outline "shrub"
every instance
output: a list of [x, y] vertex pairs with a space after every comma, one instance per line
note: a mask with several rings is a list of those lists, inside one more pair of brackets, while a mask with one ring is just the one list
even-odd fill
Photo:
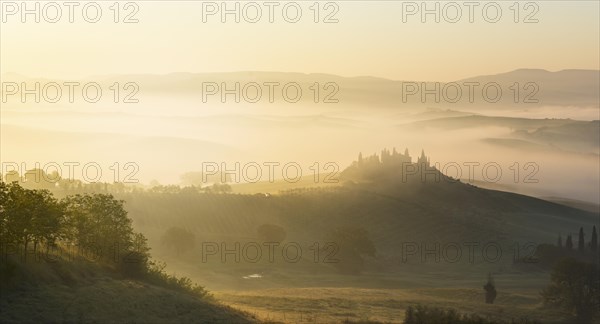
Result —
[[423, 306], [420, 305], [415, 307], [409, 306], [405, 313], [405, 317], [404, 324], [429, 324], [433, 323], [472, 324], [534, 324], [538, 322], [527, 319], [511, 320], [510, 322], [485, 318], [475, 314], [461, 314], [453, 309], [444, 309], [440, 308]]
[[212, 297], [204, 287], [194, 283], [189, 277], [177, 277], [174, 275], [167, 274], [164, 270], [167, 263], [150, 260], [148, 263], [147, 274], [147, 279], [153, 284], [201, 298], [207, 298], [212, 299]]

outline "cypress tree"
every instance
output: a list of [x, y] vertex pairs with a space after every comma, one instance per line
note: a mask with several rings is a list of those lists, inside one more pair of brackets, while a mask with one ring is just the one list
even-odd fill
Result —
[[590, 247], [591, 251], [596, 252], [598, 251], [598, 239], [596, 227], [594, 224], [593, 229], [592, 236], [590, 244]]
[[578, 251], [583, 254], [585, 245], [584, 240], [584, 236], [583, 227], [581, 227], [579, 232], [578, 239]]
[[569, 234], [566, 239], [565, 246], [567, 250], [572, 250], [573, 248], [572, 238], [570, 234]]
[[483, 287], [486, 293], [485, 298], [485, 302], [488, 304], [493, 304], [497, 294], [494, 281], [492, 276], [491, 273], [488, 273], [488, 280], [486, 284]]

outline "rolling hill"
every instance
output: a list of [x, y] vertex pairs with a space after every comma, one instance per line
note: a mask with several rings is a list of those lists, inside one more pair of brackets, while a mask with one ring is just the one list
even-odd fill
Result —
[[249, 314], [238, 311], [207, 298], [202, 298], [166, 288], [141, 280], [123, 278], [105, 266], [83, 258], [70, 261], [61, 258], [49, 263], [43, 259], [36, 260], [31, 258], [27, 261], [9, 256], [8, 260], [4, 257], [2, 267], [11, 266], [14, 275], [8, 284], [4, 279], [0, 291], [0, 323], [22, 323], [29, 322], [48, 323], [65, 322], [74, 323], [90, 322], [115, 323], [179, 323], [183, 321], [191, 323], [257, 323]]
[[164, 229], [173, 226], [184, 226], [203, 239], [212, 240], [256, 240], [256, 228], [263, 223], [272, 223], [284, 227], [289, 241], [310, 242], [322, 240], [328, 231], [342, 225], [353, 225], [365, 228], [370, 234], [379, 252], [394, 254], [403, 242], [437, 241], [442, 242], [490, 241], [507, 242], [531, 241], [539, 243], [554, 242], [559, 233], [574, 232], [581, 226], [590, 226], [598, 223], [598, 215], [593, 213], [528, 196], [481, 188], [454, 180], [438, 173], [439, 181], [432, 174], [423, 182], [419, 176], [403, 180], [400, 169], [382, 166], [375, 175], [371, 174], [368, 181], [342, 177], [343, 185], [312, 188], [287, 190], [271, 196], [240, 194], [173, 194], [147, 193], [127, 194], [123, 196], [136, 226], [156, 241]]
[[439, 118], [399, 125], [399, 127], [422, 131], [426, 129], [433, 129], [450, 131], [455, 130], [491, 127], [499, 127], [511, 130], [505, 138], [484, 138], [488, 143], [506, 146], [517, 149], [521, 148], [530, 149], [546, 150], [550, 151], [555, 150], [566, 152], [575, 152], [585, 154], [599, 154], [600, 140], [600, 120], [582, 121], [567, 119], [538, 119], [471, 115], [466, 116]]

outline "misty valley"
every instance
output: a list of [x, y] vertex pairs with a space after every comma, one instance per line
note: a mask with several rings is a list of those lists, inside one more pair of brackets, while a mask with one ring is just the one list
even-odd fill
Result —
[[0, 323], [412, 324], [600, 324], [600, 2], [596, 1], [314, 1], [79, 1], [61, 2], [0, 0]]
[[[272, 194], [259, 192], [251, 194], [236, 193], [236, 185], [185, 186], [163, 185], [148, 187], [115, 183], [85, 183], [48, 175], [39, 169], [30, 171], [24, 182], [14, 171], [4, 177], [15, 181], [3, 186], [4, 238], [14, 238], [3, 242], [3, 284], [10, 297], [3, 302], [10, 303], [17, 291], [44, 291], [46, 285], [61, 284], [81, 290], [102, 288], [106, 280], [153, 287], [174, 287], [188, 303], [214, 303], [215, 298], [231, 307], [210, 321], [231, 322], [238, 316], [245, 316], [247, 321], [322, 321], [327, 322], [364, 321], [366, 313], [370, 322], [394, 322], [412, 312], [441, 316], [461, 316], [423, 305], [441, 305], [469, 314], [473, 320], [499, 322], [520, 318], [527, 322], [557, 322], [569, 320], [568, 313], [541, 307], [541, 292], [549, 290], [553, 265], [563, 259], [583, 265], [597, 261], [597, 213], [518, 194], [486, 189], [448, 177], [432, 166], [429, 158], [422, 153], [415, 162], [409, 154], [385, 149], [378, 155], [359, 157], [340, 173], [339, 182], [318, 187], [285, 189]], [[567, 246], [557, 245], [556, 240], [580, 228], [593, 236], [575, 248], [571, 235], [565, 236]], [[480, 287], [487, 280], [494, 283], [499, 301], [484, 303], [485, 291]], [[51, 320], [78, 321], [76, 307], [67, 314], [51, 313]], [[143, 321], [168, 321], [157, 314], [146, 313]], [[273, 191], [289, 182], [267, 181]], [[129, 311], [129, 319], [135, 321], [143, 315]], [[206, 177], [217, 174], [216, 169], [210, 169]], [[204, 287], [192, 286], [191, 282], [201, 283]], [[44, 226], [39, 233], [34, 226]]]

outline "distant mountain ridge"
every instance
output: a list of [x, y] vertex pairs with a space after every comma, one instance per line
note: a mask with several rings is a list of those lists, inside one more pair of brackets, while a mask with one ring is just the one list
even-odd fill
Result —
[[[482, 75], [450, 82], [401, 80], [396, 80], [367, 76], [345, 77], [330, 74], [320, 73], [267, 72], [255, 71], [212, 73], [192, 73], [182, 72], [159, 75], [149, 74], [114, 75], [95, 76], [87, 79], [108, 85], [117, 82], [136, 82], [144, 92], [164, 95], [171, 94], [201, 95], [202, 91], [202, 83], [209, 82], [220, 84], [224, 82], [232, 86], [236, 82], [244, 84], [251, 82], [261, 84], [265, 82], [279, 82], [283, 85], [287, 83], [296, 82], [307, 92], [312, 85], [319, 82], [320, 87], [331, 81], [339, 86], [339, 92], [336, 97], [344, 104], [353, 105], [368, 105], [379, 107], [422, 106], [444, 108], [454, 108], [465, 103], [468, 107], [487, 108], [496, 108], [500, 105], [512, 107], [531, 108], [546, 106], [571, 106], [598, 107], [600, 103], [600, 70], [584, 70], [570, 69], [553, 72], [540, 69], [518, 69], [513, 71], [491, 75]], [[2, 77], [3, 82], [46, 81], [50, 79], [27, 77], [13, 73], [4, 73]], [[434, 88], [439, 85], [440, 103], [431, 95], [425, 96], [426, 100], [422, 101], [421, 90]], [[464, 83], [477, 83], [473, 91], [475, 95], [474, 102], [469, 102], [468, 95], [469, 88]], [[495, 84], [500, 86], [502, 93], [498, 101], [488, 100], [494, 98]], [[460, 86], [462, 93], [459, 101], [454, 102], [456, 85]], [[301, 97], [300, 103], [309, 103], [313, 99], [311, 95]], [[491, 88], [487, 91], [490, 98], [484, 98], [482, 92], [486, 85]], [[418, 93], [411, 94], [414, 90], [416, 84]], [[444, 87], [452, 84], [445, 93]]]

